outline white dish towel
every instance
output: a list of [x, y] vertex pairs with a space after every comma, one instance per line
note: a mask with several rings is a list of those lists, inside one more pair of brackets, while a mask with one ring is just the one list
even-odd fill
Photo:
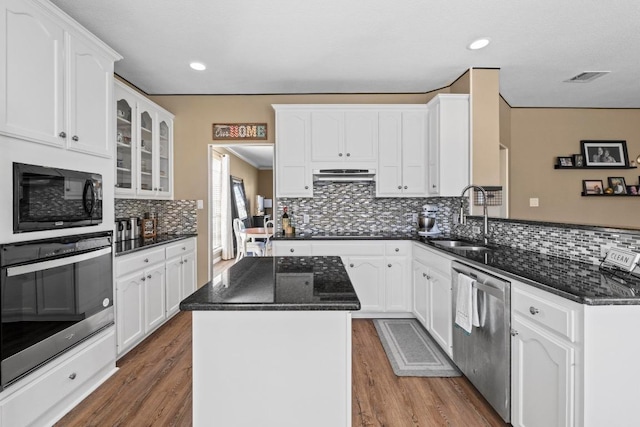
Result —
[[474, 279], [462, 274], [458, 274], [456, 306], [455, 323], [469, 334], [471, 334], [473, 326], [479, 326], [479, 317], [477, 307], [477, 289], [474, 285]]

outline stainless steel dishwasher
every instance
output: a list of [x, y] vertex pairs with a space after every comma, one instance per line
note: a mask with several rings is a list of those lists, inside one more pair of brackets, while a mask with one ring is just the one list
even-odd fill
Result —
[[510, 398], [510, 360], [511, 356], [510, 333], [510, 283], [473, 267], [454, 261], [452, 267], [453, 310], [455, 323], [455, 307], [458, 291], [458, 276], [462, 274], [474, 279], [473, 287], [477, 288], [477, 305], [479, 326], [473, 328], [470, 334], [454, 324], [453, 333], [453, 361], [470, 381], [505, 421], [510, 422], [511, 403]]

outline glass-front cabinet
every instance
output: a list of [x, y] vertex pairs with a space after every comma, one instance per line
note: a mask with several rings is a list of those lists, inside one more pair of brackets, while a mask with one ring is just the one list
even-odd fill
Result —
[[168, 199], [172, 198], [173, 182], [173, 115], [123, 84], [116, 80], [115, 83], [117, 128], [116, 137], [117, 156], [116, 165], [116, 197], [125, 198], [157, 198]]

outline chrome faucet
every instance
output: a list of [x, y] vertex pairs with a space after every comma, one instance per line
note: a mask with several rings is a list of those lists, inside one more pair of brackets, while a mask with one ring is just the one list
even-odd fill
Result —
[[[465, 187], [462, 191], [460, 197], [462, 198], [466, 192], [468, 190], [472, 188], [481, 191], [483, 199], [483, 244], [486, 245], [488, 244], [488, 224], [487, 201], [487, 195], [485, 190], [483, 187], [471, 184]], [[460, 206], [459, 223], [465, 225], [466, 223], [466, 216], [464, 212], [464, 204], [462, 199]]]

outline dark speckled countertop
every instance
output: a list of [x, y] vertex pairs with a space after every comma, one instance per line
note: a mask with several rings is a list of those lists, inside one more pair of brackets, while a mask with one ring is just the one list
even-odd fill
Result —
[[211, 310], [282, 310], [324, 310], [356, 311], [360, 309], [360, 302], [340, 258], [336, 256], [317, 256], [313, 257], [246, 257], [189, 296], [180, 303], [180, 309], [184, 311]]
[[492, 251], [464, 251], [453, 248], [444, 248], [435, 246], [434, 240], [421, 239], [421, 241], [431, 247], [455, 256], [460, 261], [487, 271], [497, 273], [507, 277], [511, 277], [524, 283], [579, 303], [590, 305], [640, 305], [640, 280], [636, 277], [624, 273], [612, 274], [611, 270], [600, 270], [598, 266], [509, 247], [501, 246], [492, 246]]
[[312, 241], [331, 240], [412, 240], [419, 241], [430, 247], [454, 256], [458, 261], [472, 265], [487, 271], [503, 275], [579, 303], [590, 305], [640, 305], [640, 278], [623, 273], [614, 274], [609, 270], [600, 270], [598, 266], [524, 250], [503, 246], [492, 246], [492, 251], [465, 251], [435, 246], [433, 242], [440, 239], [457, 238], [446, 236], [434, 239], [421, 237], [414, 233], [377, 232], [367, 233], [332, 232], [324, 234], [303, 234], [292, 236], [274, 236], [274, 240], [308, 240]]
[[151, 248], [152, 247], [169, 243], [197, 236], [197, 234], [183, 234], [179, 235], [173, 234], [162, 234], [153, 238], [147, 239], [142, 238], [120, 241], [116, 241], [114, 244], [115, 252], [115, 256], [119, 256]]

